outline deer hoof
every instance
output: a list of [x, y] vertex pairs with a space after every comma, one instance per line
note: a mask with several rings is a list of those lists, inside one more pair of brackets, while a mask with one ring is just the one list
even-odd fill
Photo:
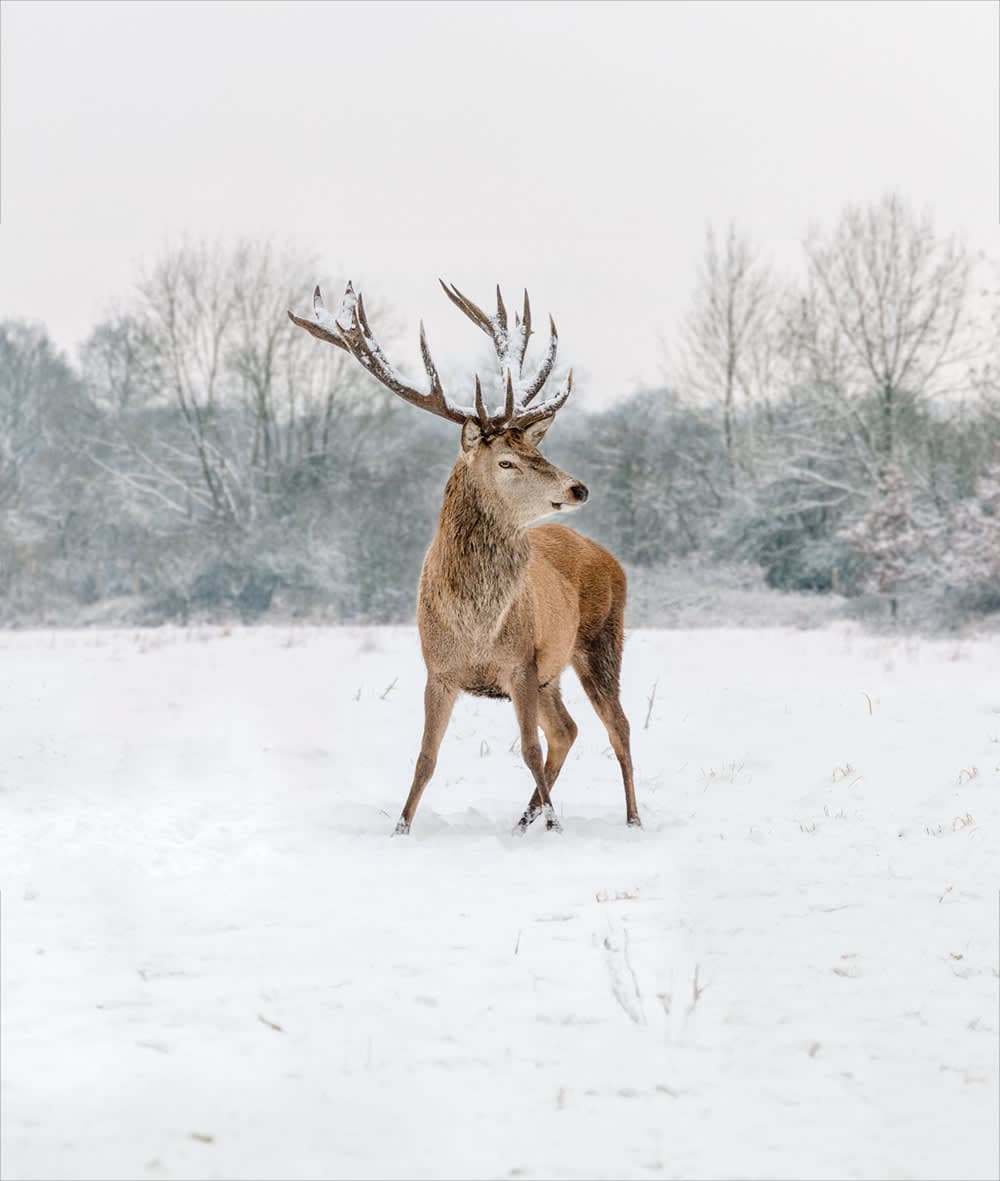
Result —
[[627, 827], [640, 829], [643, 827], [641, 820], [638, 815], [628, 818], [627, 823]]
[[392, 835], [394, 836], [410, 834], [410, 825], [405, 820], [401, 818], [396, 825]]
[[515, 833], [522, 835], [526, 832], [528, 828], [537, 818], [542, 812], [542, 808], [533, 808], [525, 811], [516, 826]]

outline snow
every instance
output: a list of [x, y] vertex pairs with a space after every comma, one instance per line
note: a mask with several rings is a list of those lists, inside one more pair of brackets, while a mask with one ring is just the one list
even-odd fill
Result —
[[995, 1177], [997, 1166], [997, 900], [1000, 805], [1000, 642], [874, 638], [842, 625], [813, 632], [732, 629], [631, 633], [626, 650], [624, 701], [631, 718], [643, 831], [627, 830], [618, 767], [575, 679], [565, 693], [581, 732], [554, 793], [566, 832], [510, 834], [530, 792], [509, 703], [462, 699], [409, 838], [391, 838], [419, 742], [423, 671], [414, 630], [261, 629], [3, 633], [0, 637], [2, 932], [2, 1173], [4, 1178], [541, 1177]]
[[349, 285], [340, 302], [336, 313], [333, 317], [324, 305], [318, 286], [314, 292], [311, 319], [314, 323], [332, 336], [342, 338], [343, 331], [351, 327], [353, 311], [357, 303], [356, 298]]
[[[341, 297], [334, 319], [337, 328], [344, 330], [350, 330], [353, 326], [358, 300], [350, 282]], [[321, 304], [316, 310], [317, 320], [323, 315], [328, 316]]]

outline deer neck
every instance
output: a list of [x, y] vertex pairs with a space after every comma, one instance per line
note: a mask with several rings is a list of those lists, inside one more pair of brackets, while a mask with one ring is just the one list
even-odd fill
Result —
[[530, 554], [530, 545], [525, 531], [504, 512], [503, 506], [483, 493], [472, 478], [465, 463], [460, 460], [447, 482], [434, 549], [434, 583], [455, 621], [466, 629], [492, 634], [500, 626], [521, 585]]

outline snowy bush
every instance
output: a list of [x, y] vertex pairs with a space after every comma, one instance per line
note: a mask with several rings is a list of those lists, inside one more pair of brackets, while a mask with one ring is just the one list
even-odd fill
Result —
[[863, 562], [865, 589], [888, 596], [892, 617], [897, 615], [899, 588], [912, 569], [921, 545], [921, 536], [914, 518], [909, 490], [904, 475], [896, 464], [888, 464], [885, 469], [866, 512], [860, 519], [840, 533], [840, 538]]
[[943, 579], [948, 587], [956, 591], [965, 603], [982, 612], [1000, 611], [1000, 453], [997, 459], [978, 482], [973, 496], [956, 507], [943, 539]]

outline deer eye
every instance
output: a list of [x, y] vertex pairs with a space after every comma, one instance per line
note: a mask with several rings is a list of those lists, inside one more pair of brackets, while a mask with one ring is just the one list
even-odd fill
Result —
[[498, 466], [502, 468], [509, 469], [514, 467], [514, 464], [508, 460], [505, 459], [498, 461]]

